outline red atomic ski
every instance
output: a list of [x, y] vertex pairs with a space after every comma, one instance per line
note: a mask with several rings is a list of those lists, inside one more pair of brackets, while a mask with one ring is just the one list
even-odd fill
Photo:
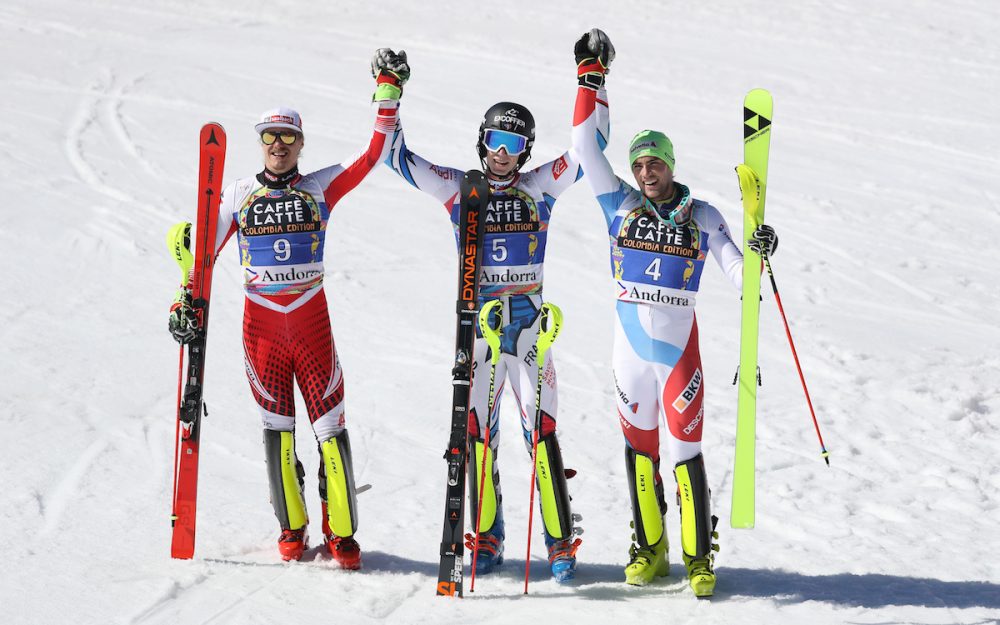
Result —
[[178, 389], [183, 382], [184, 388], [177, 405], [177, 433], [175, 453], [171, 556], [178, 559], [189, 559], [193, 557], [195, 542], [197, 492], [200, 430], [202, 416], [206, 414], [203, 402], [203, 388], [209, 304], [215, 255], [215, 246], [226, 146], [226, 132], [218, 123], [209, 123], [202, 127], [200, 135], [200, 153], [198, 187], [198, 206], [193, 269], [189, 284], [191, 289], [192, 303], [199, 320], [199, 332], [195, 339], [187, 344], [187, 367], [180, 366]]

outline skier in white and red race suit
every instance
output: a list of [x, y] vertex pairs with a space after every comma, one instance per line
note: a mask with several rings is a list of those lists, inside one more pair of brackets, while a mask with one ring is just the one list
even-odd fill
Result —
[[[497, 364], [495, 401], [491, 412], [489, 405], [490, 349], [478, 330], [474, 350], [474, 368], [469, 421], [470, 445], [469, 479], [470, 521], [474, 528], [478, 516], [480, 520], [476, 573], [489, 573], [503, 562], [504, 525], [498, 459], [500, 399], [509, 383], [521, 415], [521, 428], [527, 450], [531, 451], [536, 409], [535, 394], [539, 377], [535, 349], [541, 316], [544, 259], [550, 218], [557, 198], [584, 174], [577, 159], [569, 151], [533, 169], [522, 170], [530, 156], [535, 137], [535, 119], [524, 105], [502, 101], [488, 108], [480, 125], [475, 148], [491, 188], [491, 198], [484, 215], [483, 253], [479, 306], [496, 299], [502, 303], [500, 318], [493, 321], [501, 336], [501, 355]], [[556, 435], [557, 389], [554, 361], [550, 350], [542, 364], [541, 413], [538, 453], [539, 463], [551, 467], [552, 485], [545, 484], [540, 500], [551, 570], [556, 581], [570, 581], [576, 572], [577, 530], [571, 509], [560, 447]], [[457, 238], [460, 216], [459, 190], [464, 170], [435, 164], [408, 149], [400, 123], [393, 136], [391, 152], [385, 163], [407, 182], [443, 204]], [[405, 59], [405, 53], [384, 49], [373, 58], [373, 72]], [[482, 511], [479, 515], [479, 479], [484, 461], [485, 434], [487, 427], [491, 433], [484, 463], [493, 471], [482, 483]], [[606, 144], [607, 121], [597, 123], [594, 139]], [[606, 104], [602, 97], [597, 114], [603, 120], [607, 119]], [[467, 544], [471, 550], [476, 545], [475, 536], [469, 534]]]
[[[246, 294], [243, 330], [247, 378], [262, 417], [271, 501], [281, 529], [277, 543], [283, 560], [299, 560], [308, 545], [308, 518], [303, 494], [304, 472], [295, 452], [295, 415], [293, 380], [298, 384], [320, 451], [319, 489], [322, 503], [324, 546], [343, 569], [359, 569], [362, 555], [355, 537], [358, 519], [351, 452], [345, 420], [344, 378], [332, 335], [326, 296], [323, 289], [325, 232], [334, 206], [388, 156], [402, 89], [410, 70], [405, 72], [378, 74], [374, 101], [377, 109], [373, 133], [363, 150], [343, 163], [303, 175], [297, 165], [305, 140], [302, 118], [296, 111], [284, 107], [266, 111], [254, 128], [259, 137], [265, 167], [257, 175], [237, 180], [226, 187], [222, 194], [216, 250], [218, 254], [232, 235], [236, 235]], [[185, 342], [197, 329], [189, 295], [182, 292], [171, 310], [170, 327], [177, 341]]]
[[[610, 261], [616, 298], [616, 317], [612, 368], [614, 376], [618, 416], [626, 441], [626, 462], [633, 516], [634, 539], [625, 573], [628, 584], [643, 585], [668, 573], [668, 544], [664, 518], [666, 503], [660, 472], [660, 420], [665, 422], [666, 449], [673, 462], [681, 522], [682, 553], [691, 586], [697, 596], [710, 596], [714, 590], [715, 517], [711, 516], [708, 485], [701, 443], [705, 421], [703, 377], [694, 307], [707, 255], [712, 254], [726, 276], [738, 290], [742, 284], [743, 256], [719, 210], [694, 196], [686, 186], [674, 180], [675, 160], [672, 143], [661, 131], [640, 131], [630, 142], [629, 163], [637, 188], [617, 177], [594, 136], [603, 106], [605, 77], [615, 52], [604, 33], [595, 29], [581, 37], [574, 49], [579, 85], [574, 115], [573, 148], [606, 219], [610, 240]], [[772, 228], [762, 225], [752, 235], [750, 245], [757, 251], [775, 252], [778, 240]]]

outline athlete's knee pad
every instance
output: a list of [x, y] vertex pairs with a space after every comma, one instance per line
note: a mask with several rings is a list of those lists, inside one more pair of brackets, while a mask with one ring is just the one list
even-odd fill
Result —
[[536, 456], [536, 479], [545, 531], [549, 537], [559, 540], [570, 538], [573, 534], [573, 521], [565, 471], [560, 447], [554, 431], [538, 440]]
[[331, 533], [339, 537], [350, 537], [357, 531], [357, 504], [350, 445], [347, 431], [343, 430], [338, 435], [320, 442], [321, 463], [319, 474], [319, 488], [321, 497], [325, 504], [327, 513], [324, 523], [325, 534]]
[[[483, 438], [477, 438], [472, 441], [469, 452], [472, 456], [472, 461], [467, 462], [468, 472], [468, 483], [471, 517], [473, 525], [479, 515], [479, 529], [481, 533], [488, 532], [493, 526], [496, 521], [501, 503], [499, 484], [499, 473], [496, 467], [496, 450], [490, 448], [486, 449], [485, 460], [485, 474], [483, 470], [485, 445]], [[480, 492], [482, 492], [482, 511], [480, 516], [479, 510]]]
[[681, 521], [683, 553], [691, 557], [704, 557], [713, 551], [713, 534], [715, 521], [711, 514], [710, 505], [710, 496], [703, 456], [699, 454], [693, 458], [677, 464], [674, 470], [678, 488], [677, 495]]
[[666, 510], [662, 481], [658, 480], [658, 464], [647, 454], [635, 450], [626, 446], [626, 464], [636, 541], [642, 547], [648, 547], [658, 544], [663, 537], [665, 531], [663, 516]]
[[304, 477], [304, 470], [295, 453], [294, 431], [286, 431], [264, 430], [264, 441], [271, 500], [276, 517], [283, 529], [300, 529], [308, 524], [308, 519], [302, 490]]

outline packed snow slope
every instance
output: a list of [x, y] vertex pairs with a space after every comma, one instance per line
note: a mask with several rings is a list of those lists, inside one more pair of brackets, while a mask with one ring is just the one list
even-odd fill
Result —
[[[508, 2], [485, 9], [478, 3], [132, 0], [7, 0], [0, 15], [2, 175], [10, 196], [0, 230], [7, 297], [0, 311], [1, 535], [0, 621], [12, 624], [484, 623], [561, 622], [976, 624], [1000, 620], [1000, 476], [996, 460], [1000, 436], [1000, 254], [996, 241], [1000, 225], [1000, 128], [994, 104], [1000, 92], [1000, 14], [991, 3], [906, 1]], [[696, 601], [682, 579], [676, 506], [668, 511], [674, 574], [644, 589], [624, 585], [630, 514], [610, 364], [613, 305], [604, 220], [586, 184], [577, 185], [557, 203], [549, 241], [546, 295], [566, 312], [565, 330], [554, 349], [559, 371], [561, 436], [567, 464], [580, 472], [569, 484], [585, 529], [577, 584], [563, 588], [547, 578], [539, 537], [533, 543], [531, 595], [522, 591], [530, 468], [510, 405], [503, 406], [501, 443], [509, 561], [460, 602], [433, 596], [442, 521], [456, 273], [453, 235], [442, 207], [380, 167], [336, 208], [328, 235], [326, 288], [348, 387], [348, 415], [358, 483], [374, 487], [359, 497], [364, 571], [341, 572], [315, 547], [300, 563], [280, 563], [265, 477], [260, 422], [244, 376], [240, 328], [242, 293], [234, 244], [219, 257], [209, 347], [197, 551], [192, 562], [168, 558], [177, 348], [166, 332], [166, 313], [180, 276], [163, 243], [169, 225], [194, 218], [198, 127], [207, 120], [222, 122], [230, 132], [226, 182], [258, 171], [261, 157], [252, 126], [260, 111], [282, 104], [301, 110], [307, 131], [304, 171], [342, 161], [367, 142], [371, 123], [369, 59], [376, 47], [405, 48], [414, 70], [400, 109], [411, 148], [438, 163], [472, 169], [479, 116], [494, 102], [508, 98], [529, 106], [539, 124], [534, 163], [546, 162], [568, 147], [576, 80], [571, 46], [593, 25], [606, 29], [618, 49], [609, 84], [613, 130], [607, 153], [624, 176], [628, 138], [645, 127], [662, 129], [675, 140], [678, 179], [718, 207], [738, 234], [742, 224], [734, 166], [741, 160], [741, 98], [752, 87], [768, 88], [775, 100], [767, 215], [781, 237], [773, 267], [833, 462], [824, 465], [773, 298], [765, 280], [762, 309], [756, 529], [729, 529], [740, 305], [738, 295], [710, 260], [698, 300], [707, 393], [705, 452], [721, 533], [718, 591], [711, 601]], [[319, 536], [315, 446], [306, 422], [298, 431], [314, 537]]]

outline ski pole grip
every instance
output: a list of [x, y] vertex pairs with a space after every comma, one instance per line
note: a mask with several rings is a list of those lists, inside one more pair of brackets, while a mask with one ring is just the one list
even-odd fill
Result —
[[744, 210], [751, 218], [755, 227], [759, 225], [761, 221], [760, 214], [760, 208], [761, 186], [759, 178], [756, 172], [749, 166], [745, 164], [740, 164], [735, 167], [737, 173], [742, 199]]
[[495, 329], [490, 322], [495, 314], [501, 314], [503, 306], [501, 300], [495, 299], [487, 302], [483, 305], [479, 313], [478, 321], [480, 330], [491, 349], [491, 360], [494, 364], [499, 360], [500, 346], [500, 338], [499, 325]]
[[189, 222], [179, 222], [171, 227], [168, 231], [166, 239], [167, 244], [175, 261], [181, 270], [182, 274], [181, 286], [187, 287], [189, 282], [191, 271], [194, 265], [194, 258], [191, 252], [191, 232], [192, 224]]
[[555, 341], [561, 330], [563, 319], [563, 314], [560, 308], [553, 303], [547, 302], [541, 306], [542, 319], [540, 324], [538, 340], [538, 359], [539, 363], [544, 362], [544, 355]]

